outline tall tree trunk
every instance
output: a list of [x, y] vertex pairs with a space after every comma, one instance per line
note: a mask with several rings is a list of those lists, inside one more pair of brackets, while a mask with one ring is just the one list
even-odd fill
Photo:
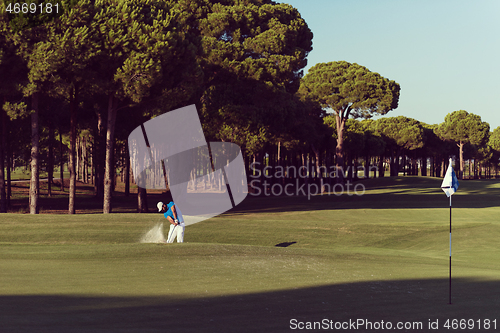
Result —
[[460, 151], [459, 155], [460, 157], [460, 164], [459, 179], [463, 179], [464, 165], [463, 153], [464, 143], [461, 141], [460, 140], [459, 147]]
[[39, 214], [39, 205], [38, 201], [39, 197], [39, 108], [38, 104], [39, 100], [39, 94], [35, 93], [32, 97], [32, 109], [34, 110], [31, 115], [31, 139], [32, 143], [31, 152], [31, 174], [29, 194], [29, 198], [30, 214]]
[[301, 173], [300, 171], [300, 176], [302, 178], [302, 182], [307, 185], [309, 184], [308, 177], [309, 179], [308, 172], [307, 157], [305, 153], [302, 150], [301, 153], [301, 167], [298, 169], [303, 171]]
[[137, 208], [138, 213], [147, 213], [148, 211], [147, 197], [147, 193], [146, 189], [139, 187], [138, 188], [138, 210]]
[[128, 197], [130, 193], [130, 160], [128, 146], [128, 140], [126, 141], [125, 150], [125, 169], [124, 173], [125, 191], [125, 196]]
[[111, 181], [112, 179], [111, 186], [111, 192], [112, 194], [115, 190], [116, 186], [117, 175], [116, 177], [116, 166], [117, 164], [115, 158], [116, 154], [115, 153], [115, 149], [113, 149], [112, 152], [112, 163], [113, 167], [111, 169]]
[[62, 132], [60, 128], [59, 129], [59, 133], [60, 153], [60, 183], [61, 185], [60, 186], [62, 193], [64, 190], [64, 147], [62, 139]]
[[[329, 150], [326, 150], [325, 162], [326, 166], [327, 174], [327, 183], [329, 187], [330, 189], [332, 184], [331, 179], [330, 173], [331, 171], [331, 154]], [[326, 191], [326, 188], [325, 189]]]
[[379, 172], [378, 177], [381, 178], [385, 176], [385, 171], [383, 161], [384, 163], [384, 156], [382, 155], [380, 156], [379, 157], [378, 166], [378, 170]]
[[84, 145], [85, 145], [84, 141], [84, 137], [80, 137], [78, 141], [79, 141], [79, 165], [78, 163], [79, 171], [79, 180], [84, 183], [85, 183], [84, 170]]
[[70, 102], [70, 141], [69, 162], [68, 166], [70, 175], [69, 196], [69, 205], [68, 210], [69, 214], [75, 214], [76, 181], [76, 130], [76, 115], [77, 97], [76, 90], [75, 88], [71, 91]]
[[76, 181], [78, 181], [82, 178], [80, 178], [81, 174], [80, 171], [81, 157], [80, 159], [81, 153], [81, 139], [78, 137], [76, 137], [75, 152], [75, 157], [76, 161], [75, 168], [76, 177]]
[[348, 153], [344, 153], [344, 157], [346, 168], [346, 175], [348, 180], [351, 181], [352, 181], [353, 173], [352, 174], [353, 169], [353, 165], [352, 164], [353, 160], [351, 157], [351, 152], [346, 152]]
[[[407, 174], [407, 158], [406, 154], [403, 153], [402, 156], [402, 164], [403, 172], [403, 176], [406, 176]], [[408, 175], [411, 175], [411, 169], [408, 173]]]
[[104, 139], [105, 123], [105, 119], [103, 113], [99, 111], [97, 114], [98, 118], [97, 129], [97, 134], [96, 141], [94, 147], [94, 153], [95, 175], [95, 182], [94, 186], [95, 190], [95, 194], [97, 198], [104, 198], [104, 169], [105, 149], [104, 145], [105, 141]]
[[369, 179], [370, 177], [370, 158], [368, 154], [366, 155], [365, 156], [365, 163], [364, 178]]
[[337, 112], [336, 119], [337, 136], [336, 155], [336, 161], [337, 173], [338, 181], [342, 183], [344, 182], [344, 171], [343, 173], [344, 165], [344, 156], [343, 141], [344, 143], [343, 132], [345, 123], [345, 119], [341, 119]]
[[48, 142], [48, 161], [47, 165], [48, 177], [48, 197], [52, 196], [52, 184], [53, 180], [54, 162], [54, 128], [52, 123], [49, 123]]
[[355, 155], [353, 163], [353, 177], [354, 181], [357, 181], [359, 177], [358, 176], [358, 158], [359, 160], [358, 156]]
[[82, 139], [82, 173], [83, 181], [86, 185], [88, 182], [88, 167], [87, 162], [88, 164], [87, 151], [87, 136], [84, 136]]
[[427, 158], [425, 155], [423, 158], [422, 156], [421, 171], [421, 176], [427, 176], [428, 172], [427, 174], [427, 167], [428, 163]]
[[92, 142], [90, 148], [89, 159], [90, 177], [92, 186], [93, 185], [95, 185], [95, 165], [94, 160], [95, 142], [95, 137], [94, 140]]
[[2, 130], [2, 135], [0, 149], [0, 213], [7, 213], [7, 205], [5, 174], [4, 169], [5, 171], [5, 161], [6, 153], [5, 155], [7, 145], [6, 142], [7, 142], [6, 138], [7, 134], [6, 117], [4, 109], [0, 109], [1, 116]]
[[84, 135], [81, 139], [81, 176], [83, 183], [87, 183], [87, 175], [85, 170], [86, 168], [86, 138]]
[[391, 177], [393, 177], [395, 173], [395, 154], [393, 150], [391, 151], [390, 166], [390, 173], [389, 173]]
[[114, 145], [114, 137], [115, 127], [117, 108], [117, 101], [113, 94], [109, 95], [108, 108], [108, 118], [106, 136], [106, 147], [105, 170], [104, 193], [103, 213], [107, 214], [111, 212], [111, 200], [113, 187], [114, 165], [113, 161], [114, 159], [113, 153]]
[[399, 176], [400, 164], [400, 157], [402, 154], [402, 150], [401, 148], [397, 148], [396, 150], [396, 154], [394, 164], [394, 175], [395, 177]]
[[278, 141], [277, 158], [277, 166], [280, 166], [281, 164], [281, 141]]
[[7, 201], [7, 209], [11, 208], [10, 207], [11, 189], [11, 172], [13, 161], [13, 155], [10, 146], [8, 146], [6, 151], [7, 153]]
[[321, 186], [320, 190], [321, 192], [319, 193], [324, 193], [326, 192], [326, 188], [325, 183], [324, 185], [322, 181], [323, 177], [322, 172], [320, 164], [320, 151], [312, 144], [311, 143], [311, 147], [315, 155], [315, 158], [316, 178], [318, 182], [319, 186]]
[[83, 175], [84, 183], [88, 184], [88, 147], [87, 139], [86, 135], [83, 139], [83, 163]]

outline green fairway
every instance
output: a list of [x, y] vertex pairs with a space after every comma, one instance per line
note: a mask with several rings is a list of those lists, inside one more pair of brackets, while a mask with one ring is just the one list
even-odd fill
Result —
[[[412, 328], [386, 330], [396, 332], [461, 331], [443, 328], [447, 319], [472, 319], [466, 332], [485, 332], [485, 320], [500, 327], [500, 299], [497, 295], [500, 273], [500, 226], [499, 217], [500, 181], [463, 181], [453, 199], [453, 305], [448, 304], [449, 224], [449, 200], [439, 187], [442, 180], [430, 178], [401, 177], [360, 181], [367, 187], [363, 196], [331, 195], [308, 197], [248, 197], [240, 206], [220, 216], [186, 227], [185, 244], [140, 244], [139, 239], [150, 227], [163, 220], [160, 214], [113, 214], [43, 215], [5, 214], [0, 217], [0, 321], [3, 332], [288, 332], [295, 323], [320, 322], [325, 319], [340, 323], [359, 320], [416, 323]], [[439, 320], [440, 330], [429, 330], [429, 322]], [[358, 331], [367, 332], [372, 330], [362, 326]]]

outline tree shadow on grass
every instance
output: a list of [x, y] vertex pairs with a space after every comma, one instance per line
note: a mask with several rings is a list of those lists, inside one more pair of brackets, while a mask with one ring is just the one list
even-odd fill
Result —
[[[249, 192], [245, 200], [226, 214], [235, 215], [268, 212], [285, 212], [344, 209], [439, 208], [449, 208], [449, 201], [440, 188], [442, 178], [420, 177], [410, 176], [406, 177], [392, 177], [369, 179], [361, 179], [355, 183], [351, 183], [349, 193], [345, 186], [345, 192], [340, 195], [340, 189], [331, 187], [331, 192], [321, 195], [313, 195], [318, 190], [311, 186], [311, 193], [309, 197], [307, 185], [302, 191], [298, 191], [292, 187], [287, 189], [287, 193], [294, 194], [288, 197], [283, 190], [282, 196], [267, 195], [255, 196]], [[453, 195], [453, 206], [459, 208], [477, 208], [494, 207], [500, 205], [500, 180], [472, 180], [460, 181], [460, 187], [457, 193]], [[88, 184], [80, 184], [77, 188], [78, 192], [75, 204], [77, 213], [94, 214], [103, 212], [103, 200], [93, 195], [93, 187]], [[68, 207], [67, 186], [64, 192], [55, 191], [56, 195], [50, 198], [46, 196], [46, 191], [41, 191], [40, 202], [40, 213], [67, 213]], [[112, 211], [118, 213], [137, 213], [137, 194], [132, 193], [127, 197], [121, 192], [114, 192], [112, 203]], [[11, 199], [10, 212], [29, 213], [29, 204], [27, 195], [30, 183], [20, 182], [13, 187], [24, 193], [24, 197], [18, 197]], [[156, 202], [161, 201], [171, 201], [170, 193], [152, 193], [148, 191], [148, 204], [149, 212], [156, 212]], [[358, 185], [356, 194], [353, 187], [361, 183], [365, 189], [364, 193]]]
[[[69, 200], [66, 193], [65, 195], [57, 195], [50, 197], [43, 195], [39, 197], [39, 210], [41, 214], [65, 214], [68, 212]], [[75, 209], [77, 214], [102, 214], [103, 210], [103, 199], [95, 196], [86, 194], [87, 195], [77, 195], [75, 202]], [[128, 196], [118, 192], [114, 192], [112, 203], [112, 213], [137, 213], [137, 193], [132, 193]], [[29, 199], [27, 198], [19, 198], [11, 199], [9, 212], [24, 213], [29, 212]], [[172, 196], [162, 193], [148, 193], [148, 212], [157, 212], [156, 205], [157, 201], [166, 201]]]
[[[239, 205], [227, 213], [235, 215], [266, 212], [270, 213], [279, 212], [310, 211], [344, 209], [402, 209], [449, 208], [449, 200], [440, 188], [442, 179], [426, 177], [397, 177], [393, 178], [360, 180], [357, 184], [365, 185], [365, 191], [358, 190], [358, 195], [353, 190], [353, 186], [350, 186], [350, 196], [346, 191], [340, 195], [340, 191], [308, 196], [300, 195], [289, 196], [285, 195], [278, 196], [270, 195], [255, 196], [251, 194]], [[483, 208], [500, 206], [500, 180], [476, 180], [474, 181], [461, 181], [459, 189], [452, 197], [453, 208]], [[307, 186], [304, 191], [307, 195]]]
[[[94, 297], [51, 295], [45, 296], [0, 296], [0, 322], [2, 332], [162, 332], [290, 332], [298, 322], [318, 322], [331, 324], [355, 322], [361, 325], [356, 327], [358, 332], [380, 332], [376, 325], [391, 323], [394, 332], [398, 322], [411, 323], [412, 329], [396, 330], [400, 332], [438, 332], [458, 330], [446, 330], [443, 326], [447, 319], [473, 319], [475, 327], [466, 332], [484, 332], [485, 319], [496, 320], [497, 330], [492, 325], [489, 331], [498, 331], [500, 323], [497, 317], [500, 306], [500, 299], [497, 292], [500, 287], [500, 281], [484, 281], [473, 279], [453, 279], [453, 305], [448, 305], [448, 279], [430, 279], [423, 280], [374, 281], [331, 285], [298, 289], [217, 297], [198, 297], [186, 299], [171, 297]], [[439, 321], [439, 330], [429, 330], [429, 322]], [[366, 326], [366, 321], [372, 322], [373, 330]], [[365, 320], [362, 326], [357, 320]], [[479, 330], [478, 323], [482, 325]]]

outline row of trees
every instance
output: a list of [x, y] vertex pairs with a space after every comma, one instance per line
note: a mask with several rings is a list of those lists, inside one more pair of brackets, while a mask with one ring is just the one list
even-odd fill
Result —
[[[207, 139], [245, 142], [245, 152], [255, 152], [276, 133], [287, 131], [285, 119], [294, 117], [293, 112], [302, 112], [291, 101], [299, 85], [308, 52], [312, 49], [312, 33], [296, 9], [286, 4], [278, 4], [268, 0], [223, 1], [207, 0], [150, 1], [108, 0], [96, 1], [60, 1], [62, 12], [56, 16], [6, 12], [11, 1], [2, 2], [0, 10], [0, 96], [3, 125], [0, 158], [3, 164], [6, 155], [20, 155], [19, 147], [9, 142], [16, 136], [14, 125], [29, 117], [30, 123], [20, 135], [25, 136], [30, 127], [30, 156], [32, 176], [30, 187], [30, 213], [38, 213], [40, 155], [44, 144], [50, 145], [48, 150], [54, 150], [55, 137], [69, 133], [69, 213], [75, 213], [76, 165], [76, 148], [78, 133], [86, 130], [91, 133], [92, 159], [95, 170], [96, 195], [103, 197], [103, 213], [111, 212], [112, 183], [116, 163], [115, 140], [124, 141], [132, 129], [154, 116], [187, 104], [197, 103]], [[5, 174], [0, 174], [0, 192], [5, 203]], [[47, 168], [52, 169], [54, 158], [47, 156]]]
[[[449, 157], [456, 156], [458, 160], [459, 178], [463, 180], [465, 164], [465, 159], [469, 161], [469, 177], [488, 177], [498, 173], [500, 154], [500, 127], [490, 132], [488, 123], [481, 121], [480, 117], [462, 110], [448, 114], [442, 123], [430, 125], [404, 116], [357, 120], [351, 118], [346, 120], [344, 127], [344, 164], [340, 166], [335, 162], [335, 145], [338, 141], [336, 115], [327, 115], [323, 117], [323, 124], [315, 129], [318, 134], [323, 129], [324, 136], [322, 141], [318, 140], [300, 150], [283, 148], [288, 146], [289, 142], [280, 142], [276, 145], [267, 147], [268, 159], [253, 161], [257, 167], [251, 167], [250, 176], [260, 175], [260, 181], [252, 184], [274, 183], [280, 180], [285, 181], [299, 177], [301, 182], [312, 182], [329, 184], [333, 181], [340, 182], [345, 176], [350, 180], [358, 180], [358, 171], [363, 170], [363, 177], [383, 177], [387, 167], [392, 177], [400, 174], [444, 177]], [[295, 170], [301, 170], [302, 174], [296, 175]]]
[[[249, 176], [255, 174], [255, 168], [277, 168], [281, 166], [313, 166], [304, 179], [330, 177], [321, 167], [332, 167], [339, 182], [346, 177], [356, 177], [358, 164], [377, 165], [381, 171], [386, 160], [390, 161], [392, 175], [397, 175], [401, 161], [410, 161], [404, 169], [415, 175], [418, 158], [425, 175], [428, 161], [432, 161], [431, 175], [437, 175], [443, 159], [456, 154], [455, 142], [468, 158], [475, 150], [493, 154], [499, 149], [496, 130], [485, 147], [490, 127], [463, 111], [449, 115], [442, 125], [427, 125], [405, 117], [359, 120], [377, 114], [384, 115], [398, 106], [400, 85], [357, 64], [341, 61], [315, 65], [303, 78], [307, 55], [312, 49], [312, 33], [298, 11], [290, 5], [274, 3], [270, 0], [184, 0], [153, 2], [146, 0], [61, 1], [62, 10], [58, 15], [40, 16], [6, 13], [7, 0], [0, 11], [0, 99], [1, 106], [0, 175], [1, 211], [5, 211], [5, 161], [9, 167], [17, 158], [31, 162], [30, 213], [38, 213], [38, 171], [42, 165], [48, 169], [50, 185], [55, 164], [63, 165], [67, 154], [70, 176], [68, 213], [75, 213], [77, 172], [93, 180], [96, 196], [103, 198], [103, 213], [111, 212], [114, 175], [118, 166], [128, 182], [127, 136], [134, 128], [155, 116], [188, 104], [196, 104], [207, 141], [231, 141], [242, 148]], [[145, 190], [138, 190], [140, 211], [144, 208]], [[473, 132], [454, 133], [459, 127]], [[490, 161], [496, 163], [499, 158], [491, 154]], [[452, 122], [458, 122], [467, 119], [462, 127]]]

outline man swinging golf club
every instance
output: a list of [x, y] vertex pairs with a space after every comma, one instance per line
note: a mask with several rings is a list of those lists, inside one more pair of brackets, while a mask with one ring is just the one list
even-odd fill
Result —
[[183, 241], [185, 226], [182, 214], [179, 208], [172, 202], [166, 205], [162, 202], [158, 202], [157, 207], [159, 211], [164, 213], [164, 217], [171, 223], [167, 239], [167, 243], [173, 243], [173, 242], [177, 236], [177, 243], [182, 243]]

